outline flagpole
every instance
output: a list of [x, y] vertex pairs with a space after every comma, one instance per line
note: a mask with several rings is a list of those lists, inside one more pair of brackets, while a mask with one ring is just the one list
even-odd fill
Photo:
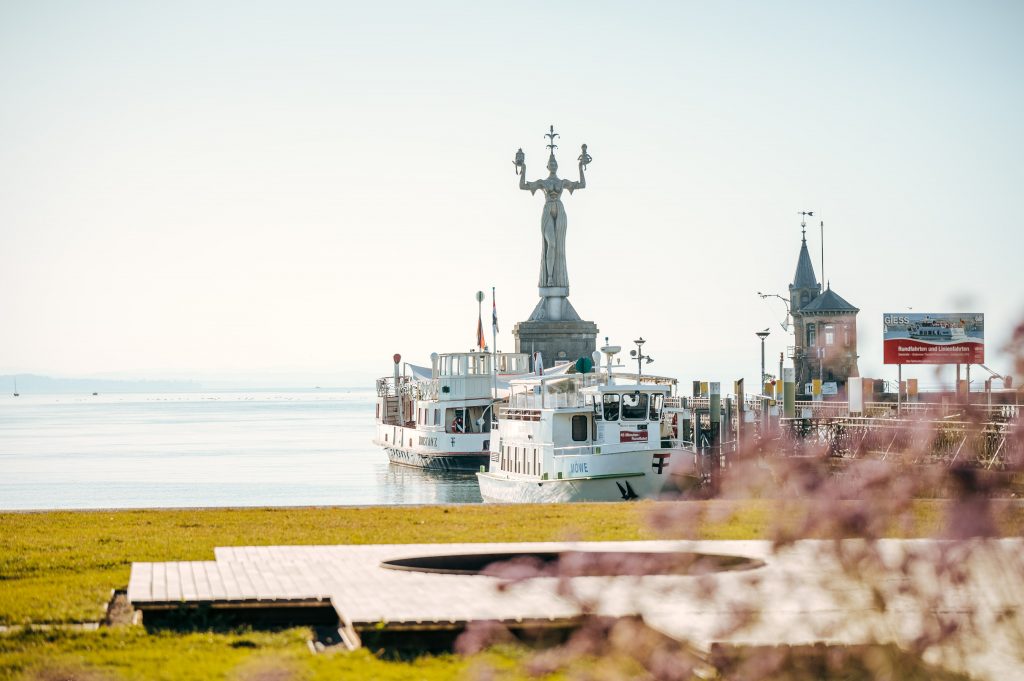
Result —
[[485, 296], [481, 290], [476, 293], [476, 299], [478, 302], [478, 326], [475, 344], [480, 351], [484, 350], [485, 343], [482, 325], [482, 302]]
[[[492, 400], [497, 400], [496, 380], [497, 370], [497, 344], [496, 340], [497, 328], [496, 301], [495, 294], [495, 287], [492, 286]], [[492, 422], [494, 421], [493, 406], [492, 402]]]

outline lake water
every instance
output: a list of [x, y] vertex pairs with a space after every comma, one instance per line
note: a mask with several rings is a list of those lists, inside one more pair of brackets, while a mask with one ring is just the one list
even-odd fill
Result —
[[336, 391], [169, 394], [51, 395], [0, 396], [0, 509], [347, 505], [469, 503], [481, 502], [474, 474], [437, 474], [389, 464], [383, 451], [373, 445], [375, 393], [371, 390]]

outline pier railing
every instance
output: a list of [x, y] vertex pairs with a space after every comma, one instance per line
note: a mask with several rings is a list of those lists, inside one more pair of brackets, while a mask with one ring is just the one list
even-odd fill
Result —
[[1018, 422], [980, 421], [945, 419], [846, 417], [833, 420], [783, 419], [783, 438], [780, 442], [782, 453], [823, 449], [829, 456], [852, 459], [873, 458], [900, 463], [936, 463], [968, 465], [998, 470], [1024, 462], [1024, 444]]

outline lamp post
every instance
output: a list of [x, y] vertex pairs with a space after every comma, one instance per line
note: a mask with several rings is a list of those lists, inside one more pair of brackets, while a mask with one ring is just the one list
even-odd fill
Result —
[[755, 333], [755, 335], [759, 337], [761, 341], [761, 365], [760, 388], [760, 394], [764, 395], [765, 375], [765, 345], [764, 345], [766, 338], [771, 334], [767, 327], [766, 329]]
[[763, 300], [772, 297], [780, 299], [784, 303], [786, 310], [786, 316], [784, 320], [780, 325], [783, 330], [788, 332], [789, 328], [789, 324], [792, 317], [792, 313], [790, 309], [790, 300], [782, 295], [775, 293], [765, 293], [758, 291], [757, 293]]

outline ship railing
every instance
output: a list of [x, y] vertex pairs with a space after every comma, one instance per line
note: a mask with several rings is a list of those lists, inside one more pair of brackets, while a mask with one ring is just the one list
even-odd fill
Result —
[[585, 445], [577, 445], [557, 447], [553, 448], [553, 453], [555, 457], [571, 456], [578, 455], [595, 455], [600, 453], [596, 450], [602, 447], [598, 444], [587, 444]]
[[439, 395], [439, 380], [433, 379], [428, 381], [422, 380], [412, 380], [404, 384], [402, 388], [403, 394], [417, 400], [437, 400]]
[[541, 411], [538, 409], [514, 407], [503, 407], [498, 410], [500, 418], [507, 420], [530, 421], [539, 421], [541, 416]]
[[590, 455], [608, 455], [635, 451], [638, 445], [645, 445], [649, 443], [637, 443], [598, 442], [579, 445], [570, 445], [553, 448], [553, 453], [555, 457]]
[[[682, 408], [689, 409], [710, 409], [710, 398], [705, 396], [669, 396], [665, 402], [665, 407], [678, 409]], [[745, 411], [750, 411], [759, 412], [761, 409], [761, 404], [762, 396], [752, 395], [747, 395], [744, 400], [745, 406]], [[731, 396], [722, 396], [720, 404], [724, 412], [727, 404], [726, 398]], [[764, 399], [773, 400], [775, 399], [765, 395]]]
[[[635, 373], [623, 372], [617, 372], [612, 374], [612, 384], [626, 384], [655, 385], [669, 387], [676, 385], [678, 381], [674, 378], [666, 377], [655, 375], [644, 375]], [[607, 374], [598, 374], [586, 374], [586, 376], [603, 376], [605, 380], [595, 381], [603, 384], [607, 383]]]
[[386, 398], [400, 396], [410, 396], [418, 383], [411, 376], [398, 376], [396, 386], [396, 377], [392, 376], [386, 376], [376, 380], [376, 386], [377, 396]]

